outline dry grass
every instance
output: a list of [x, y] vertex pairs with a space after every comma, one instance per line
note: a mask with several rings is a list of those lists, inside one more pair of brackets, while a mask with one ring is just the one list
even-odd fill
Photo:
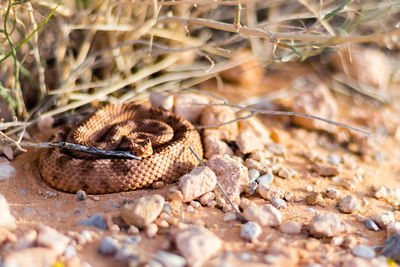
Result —
[[[179, 1], [119, 0], [90, 1], [84, 0], [66, 1], [58, 6], [56, 1], [32, 0], [28, 1], [2, 1], [0, 5], [0, 92], [2, 105], [8, 107], [14, 121], [0, 124], [3, 137], [22, 131], [41, 117], [52, 116], [100, 102], [138, 101], [147, 98], [149, 91], [178, 90], [194, 87], [205, 80], [217, 78], [220, 72], [244, 63], [250, 59], [233, 57], [236, 50], [247, 48], [265, 65], [299, 60], [329, 52], [349, 43], [368, 43], [378, 45], [386, 49], [399, 49], [399, 30], [400, 2], [352, 1], [271, 0], [213, 1], [183, 0]], [[0, 116], [7, 118], [4, 106]]]

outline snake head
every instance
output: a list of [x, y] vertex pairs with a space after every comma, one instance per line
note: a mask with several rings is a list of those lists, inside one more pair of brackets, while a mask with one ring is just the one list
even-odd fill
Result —
[[139, 157], [144, 157], [152, 155], [153, 153], [152, 143], [150, 139], [149, 138], [145, 138], [141, 139], [142, 138], [138, 138], [136, 139], [131, 141], [129, 145], [130, 149], [130, 153]]

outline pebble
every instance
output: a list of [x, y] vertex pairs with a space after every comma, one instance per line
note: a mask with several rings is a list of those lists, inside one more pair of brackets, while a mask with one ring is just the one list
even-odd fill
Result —
[[240, 253], [238, 256], [238, 258], [240, 261], [247, 262], [251, 260], [252, 258], [251, 254], [249, 253]]
[[121, 241], [126, 244], [137, 245], [140, 243], [141, 239], [142, 238], [138, 235], [137, 236], [133, 236], [131, 237], [127, 236]]
[[3, 162], [0, 162], [0, 181], [7, 180], [10, 178], [14, 177], [16, 175], [16, 171], [14, 167], [12, 166], [8, 160], [4, 160]]
[[249, 183], [252, 184], [250, 183], [255, 182], [258, 177], [260, 177], [260, 172], [256, 169], [250, 169], [248, 170], [249, 178]]
[[392, 222], [387, 225], [387, 234], [388, 236], [398, 234], [400, 234], [400, 222]]
[[150, 100], [152, 106], [158, 108], [168, 111], [172, 111], [173, 106], [174, 102], [174, 96], [170, 94], [162, 92], [157, 92], [151, 91], [153, 92], [150, 92], [149, 100]]
[[107, 224], [103, 217], [100, 213], [98, 213], [84, 220], [77, 223], [77, 226], [93, 226], [102, 230], [107, 230]]
[[271, 201], [271, 203], [275, 208], [280, 209], [286, 209], [286, 203], [283, 199], [279, 198], [273, 198]]
[[3, 227], [10, 230], [14, 230], [16, 228], [16, 224], [15, 219], [13, 216], [10, 211], [9, 205], [6, 199], [3, 195], [0, 194], [0, 227]]
[[266, 205], [258, 206], [249, 206], [244, 209], [243, 214], [246, 220], [250, 221], [254, 221], [258, 223], [259, 225], [264, 226], [269, 226], [273, 227], [275, 226], [279, 226], [282, 220], [282, 216], [280, 212], [280, 211], [270, 204], [264, 204]]
[[186, 260], [188, 265], [195, 265], [200, 266], [209, 259], [215, 255], [219, 252], [222, 246], [222, 241], [214, 234], [212, 232], [201, 226], [190, 226], [177, 234], [175, 240], [177, 248], [181, 255], [183, 255]]
[[163, 266], [172, 267], [184, 267], [186, 264], [186, 260], [182, 257], [178, 255], [170, 253], [163, 251], [158, 251], [156, 254], [156, 260], [157, 260], [163, 264]]
[[325, 192], [326, 196], [332, 199], [337, 199], [341, 196], [341, 192], [339, 190], [332, 188], [327, 188]]
[[261, 235], [262, 231], [261, 227], [260, 226], [257, 222], [249, 221], [242, 226], [240, 235], [242, 239], [252, 242], [256, 241], [259, 236]]
[[234, 212], [227, 212], [223, 218], [224, 219], [222, 220], [226, 222], [233, 221], [237, 220], [237, 216], [236, 215]]
[[[129, 261], [140, 262], [140, 257], [136, 251], [134, 251], [132, 247], [126, 245], [122, 245], [117, 251], [115, 254], [114, 259], [116, 259], [118, 261], [131, 262]], [[130, 266], [129, 264], [126, 265]]]
[[280, 231], [283, 233], [287, 234], [291, 234], [295, 235], [296, 234], [300, 234], [301, 232], [302, 226], [300, 223], [292, 221], [287, 222], [283, 223], [280, 226]]
[[247, 154], [255, 151], [259, 149], [260, 147], [260, 142], [257, 137], [252, 132], [248, 131], [244, 131], [239, 134], [236, 139], [236, 144], [238, 147], [240, 152], [244, 154]]
[[338, 156], [334, 154], [329, 154], [328, 157], [328, 162], [331, 164], [335, 165], [339, 165], [341, 161], [339, 156]]
[[396, 235], [389, 236], [385, 241], [383, 247], [381, 251], [381, 254], [393, 260], [397, 263], [400, 263], [400, 234], [394, 234]]
[[[240, 200], [240, 195], [245, 189], [249, 183], [248, 170], [243, 164], [227, 155], [214, 155], [211, 159], [207, 161], [206, 165], [215, 172], [218, 181], [221, 186], [225, 191], [231, 200], [237, 204]], [[219, 198], [224, 198], [223, 194], [217, 186], [214, 190]]]
[[232, 150], [228, 145], [227, 143], [219, 139], [218, 137], [214, 136], [205, 136], [205, 138], [203, 138], [204, 147], [204, 151], [205, 151], [204, 155], [206, 158], [210, 158], [214, 155], [226, 155], [233, 156], [234, 154]]
[[37, 240], [38, 245], [45, 247], [47, 247], [53, 249], [58, 254], [62, 254], [65, 250], [70, 240], [70, 238], [60, 233], [56, 230], [50, 227], [46, 226], [42, 226], [39, 228]]
[[149, 238], [154, 238], [156, 235], [158, 231], [158, 226], [154, 223], [149, 223], [151, 224], [147, 225], [146, 230], [146, 236]]
[[188, 213], [194, 213], [195, 211], [195, 210], [192, 206], [188, 206], [186, 210]]
[[305, 191], [310, 193], [311, 192], [315, 191], [314, 190], [313, 186], [309, 185], [308, 184], [305, 188]]
[[339, 171], [337, 166], [335, 165], [330, 165], [318, 163], [314, 163], [312, 169], [318, 174], [322, 176], [335, 176], [339, 175]]
[[263, 185], [266, 186], [272, 183], [274, 179], [274, 175], [272, 174], [265, 174], [257, 178], [257, 181], [258, 183]]
[[386, 226], [391, 223], [395, 222], [394, 216], [392, 212], [389, 211], [389, 212], [382, 214], [378, 214], [373, 217], [374, 220], [378, 225], [380, 227], [383, 229], [386, 229]]
[[288, 191], [284, 193], [284, 199], [289, 202], [294, 200], [295, 196], [294, 193], [293, 193], [289, 191]]
[[65, 248], [64, 255], [67, 258], [72, 258], [76, 256], [77, 254], [77, 252], [75, 246], [71, 245], [69, 245]]
[[322, 194], [317, 192], [314, 192], [307, 196], [305, 200], [308, 205], [320, 205], [324, 203], [325, 203], [325, 201], [322, 196]]
[[179, 180], [179, 187], [183, 195], [183, 201], [188, 202], [213, 190], [216, 185], [217, 181], [216, 175], [210, 168], [202, 166], [197, 166], [188, 174], [182, 176]]
[[274, 198], [283, 198], [285, 193], [285, 192], [282, 188], [273, 186], [271, 185], [264, 185], [260, 184], [257, 188], [257, 191], [260, 196], [265, 199], [270, 201]]
[[366, 259], [370, 259], [375, 257], [375, 251], [370, 247], [361, 244], [356, 246], [352, 249], [352, 254], [358, 257], [364, 258]]
[[140, 228], [144, 228], [153, 222], [159, 215], [163, 209], [165, 200], [161, 195], [155, 194], [141, 197], [136, 199], [131, 203], [123, 206], [121, 213], [121, 217], [125, 223], [134, 225]]
[[270, 255], [268, 254], [264, 256], [264, 262], [268, 264], [274, 264], [278, 263], [281, 259], [279, 256], [275, 255]]
[[253, 182], [251, 183], [247, 186], [245, 191], [247, 194], [252, 195], [256, 192], [258, 187], [258, 183], [257, 182]]
[[102, 240], [99, 249], [99, 253], [108, 255], [110, 254], [114, 254], [119, 250], [121, 246], [118, 242], [118, 241], [109, 236], [105, 236]]
[[202, 205], [197, 201], [191, 201], [190, 203], [190, 207], [191, 206], [194, 208], [198, 208]]
[[325, 214], [316, 214], [312, 219], [310, 223], [309, 228], [310, 232], [313, 236], [322, 238], [325, 237], [332, 237], [336, 235], [345, 231], [346, 229], [344, 222], [336, 215], [334, 214], [329, 213]]
[[371, 231], [375, 231], [375, 232], [380, 230], [379, 226], [376, 224], [374, 220], [370, 219], [366, 219], [365, 221], [364, 219], [364, 224], [367, 229]]
[[289, 171], [289, 170], [285, 168], [281, 168], [277, 173], [278, 176], [284, 179], [289, 179], [292, 175], [291, 171]]
[[207, 193], [206, 193], [199, 198], [200, 203], [203, 205], [207, 205], [208, 202], [209, 204], [209, 202], [214, 200], [216, 196], [215, 195], [213, 192], [209, 192]]
[[361, 209], [361, 205], [358, 199], [353, 195], [347, 195], [339, 200], [337, 204], [338, 204], [338, 208], [341, 212], [346, 213], [353, 213], [358, 211]]
[[81, 201], [86, 200], [87, 196], [85, 191], [81, 190], [78, 190], [76, 193], [75, 198], [77, 201]]

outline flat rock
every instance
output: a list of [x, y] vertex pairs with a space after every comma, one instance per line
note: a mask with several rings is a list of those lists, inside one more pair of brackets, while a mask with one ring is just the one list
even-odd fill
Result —
[[[239, 203], [240, 199], [240, 194], [245, 190], [247, 186], [249, 181], [248, 172], [247, 168], [241, 163], [226, 155], [215, 155], [205, 163], [212, 170], [213, 170], [217, 177], [217, 180], [222, 187], [233, 202]], [[220, 198], [224, 197], [222, 193], [218, 187], [217, 187], [215, 191]]]
[[244, 216], [246, 220], [251, 221], [257, 222], [259, 225], [264, 226], [272, 226], [270, 227], [278, 226], [280, 225], [282, 218], [280, 211], [270, 204], [266, 204], [261, 206], [256, 206], [250, 205], [245, 208], [243, 212], [243, 216]]
[[0, 227], [3, 227], [7, 229], [12, 230], [16, 228], [16, 224], [14, 216], [11, 214], [8, 202], [7, 201], [4, 196], [0, 194]]
[[312, 219], [310, 223], [309, 228], [310, 232], [313, 236], [322, 238], [325, 237], [332, 237], [345, 231], [346, 229], [344, 222], [336, 215], [334, 214], [316, 214]]
[[57, 259], [58, 253], [54, 250], [49, 248], [37, 247], [32, 248], [28, 248], [23, 250], [18, 251], [14, 251], [8, 254], [3, 258], [2, 267], [22, 267], [26, 266], [45, 267], [53, 266]]
[[193, 265], [200, 266], [205, 262], [215, 255], [220, 251], [222, 245], [222, 241], [215, 235], [212, 232], [201, 226], [191, 226], [180, 232], [176, 235], [175, 242], [179, 252], [186, 260], [189, 265]]
[[179, 179], [179, 187], [183, 195], [183, 201], [188, 202], [197, 198], [213, 190], [216, 185], [217, 179], [216, 175], [210, 168], [202, 166], [198, 166], [193, 169], [190, 173], [183, 176]]
[[133, 202], [124, 206], [121, 211], [121, 217], [125, 223], [134, 225], [140, 228], [143, 228], [149, 225], [158, 217], [162, 210], [165, 202], [164, 198], [161, 195], [155, 194], [153, 195], [145, 196], [134, 200]]

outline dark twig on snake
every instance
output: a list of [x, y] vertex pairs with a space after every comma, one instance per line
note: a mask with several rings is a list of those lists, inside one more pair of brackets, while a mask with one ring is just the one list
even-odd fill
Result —
[[109, 151], [96, 148], [89, 147], [77, 144], [70, 143], [66, 142], [58, 142], [54, 143], [50, 142], [38, 143], [23, 142], [19, 143], [23, 146], [34, 147], [44, 148], [55, 147], [59, 147], [67, 149], [74, 150], [100, 155], [117, 158], [125, 158], [130, 159], [141, 160], [141, 157], [136, 156], [126, 151], [121, 151], [109, 150]]
[[[242, 223], [246, 223], [247, 221], [240, 212], [231, 200], [223, 188], [217, 180], [217, 185], [220, 189], [224, 196], [232, 207], [235, 212], [237, 216], [240, 220]], [[189, 148], [191, 152], [192, 152], [198, 161], [202, 166], [206, 166], [199, 157], [194, 151], [190, 145]]]

